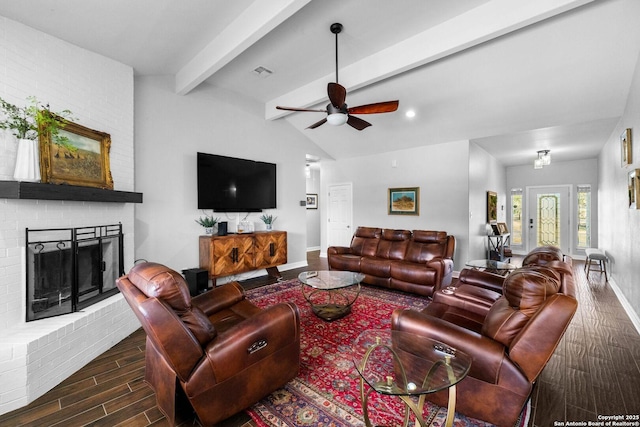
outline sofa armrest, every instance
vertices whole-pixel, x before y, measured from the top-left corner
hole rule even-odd
[[[212,314],[229,307],[244,299],[244,292],[240,285],[236,282],[232,282],[210,290],[202,294],[196,296],[192,298],[192,304],[196,306],[205,313],[208,317]]]
[[[502,294],[502,288],[505,277],[491,272],[472,269],[463,269],[460,273],[457,286],[464,284],[466,284],[480,287]]]
[[[349,247],[334,246],[330,246],[327,250],[327,255],[351,254],[352,252],[351,248]]]
[[[426,266],[435,270],[436,270],[438,279],[437,278],[437,283],[434,284],[434,292],[438,290],[451,284],[453,276],[453,271],[454,265],[452,259],[442,258],[438,257],[427,261]]]
[[[397,309],[392,313],[391,324],[391,329],[406,332],[436,340],[465,353],[471,357],[473,361],[469,375],[477,379],[496,385],[500,379],[500,372],[506,360],[505,347],[498,342],[457,325],[438,318],[413,310]]]
[[[212,369],[215,382],[220,383],[232,377],[237,373],[280,350],[292,345],[299,345],[300,334],[299,313],[297,306],[292,303],[281,303],[268,307],[257,314],[235,325],[229,329],[219,334],[206,348],[207,367],[200,365],[205,369]]]

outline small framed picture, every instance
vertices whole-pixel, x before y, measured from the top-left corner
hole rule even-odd
[[[306,208],[309,209],[318,209],[318,195],[316,194],[306,194]]]
[[[500,222],[502,223],[498,223],[497,226],[499,230],[499,234],[504,235],[509,233],[509,230],[506,223]]]
[[[620,136],[621,158],[621,166],[624,167],[630,165],[632,162],[632,150],[631,129],[627,128]]]
[[[388,188],[388,215],[419,215],[419,187],[412,187],[408,188]]]
[[[491,224],[492,232],[493,230],[493,235],[497,235],[496,236],[501,234],[497,224]]]
[[[495,224],[497,221],[497,214],[498,210],[497,206],[498,204],[498,200],[497,193],[492,191],[487,191],[487,222],[490,224]]]

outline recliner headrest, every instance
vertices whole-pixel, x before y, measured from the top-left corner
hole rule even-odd
[[[443,231],[416,230],[413,230],[413,240],[420,243],[443,243],[447,237],[447,233]]]
[[[557,293],[560,285],[558,275],[552,270],[548,268],[537,266],[515,269],[505,280],[503,284],[503,294],[508,301],[510,306],[518,309],[526,315],[529,316],[533,315],[548,297]]]
[[[355,232],[355,236],[359,237],[368,238],[378,238],[382,235],[382,231],[380,228],[368,227],[358,227]]]
[[[382,233],[382,237],[384,240],[395,241],[401,241],[408,240],[411,236],[411,232],[407,230],[399,230],[385,229]]]
[[[191,299],[187,285],[183,277],[175,271],[163,265],[146,261],[145,263],[136,264],[130,271],[128,275],[129,280],[142,292],[148,297],[154,297],[162,300],[175,310],[181,312],[189,309],[191,305]]]

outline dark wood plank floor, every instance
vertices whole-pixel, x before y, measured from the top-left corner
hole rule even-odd
[[[556,421],[596,421],[598,415],[640,415],[640,337],[610,287],[598,273],[592,273],[587,281],[580,262],[576,262],[574,269],[578,287],[579,309],[561,344],[544,371],[534,389],[532,400],[533,411],[530,426],[542,427],[553,426]],[[144,362],[144,332],[138,330],[80,370],[61,384],[26,407],[0,416],[0,426],[149,426],[166,426],[167,421],[156,407],[154,392],[143,382]],[[308,268],[283,272],[284,279],[295,278],[300,271],[310,269],[326,269],[326,259],[318,258],[317,253],[310,253]],[[253,422],[243,413],[221,423],[223,427],[254,426]],[[179,426],[199,425],[197,420],[186,407],[182,412]],[[272,280],[265,277],[243,282],[246,288],[261,286]]]

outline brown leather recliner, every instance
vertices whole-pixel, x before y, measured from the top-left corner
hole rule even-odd
[[[181,275],[165,266],[154,263],[143,263],[134,266],[128,274],[118,279],[116,284],[140,321],[147,335],[145,379],[155,391],[158,406],[173,426],[175,419],[176,393],[178,384],[203,425],[210,426],[248,407],[284,385],[299,372],[300,348],[299,312],[294,304],[278,304],[263,310],[246,300],[239,283],[229,283],[191,299],[186,282]]]
[[[414,333],[442,342],[471,356],[473,360],[469,374],[457,386],[457,412],[501,426],[513,426],[529,397],[534,383],[551,357],[577,309],[573,280],[567,280],[561,289],[559,274],[548,267],[530,266],[515,270],[504,280],[502,294],[485,314],[466,310],[461,306],[453,306],[433,301],[421,312],[410,310],[396,310],[392,315],[392,329]],[[427,399],[441,406],[446,406],[448,395],[445,391],[427,395]]]

